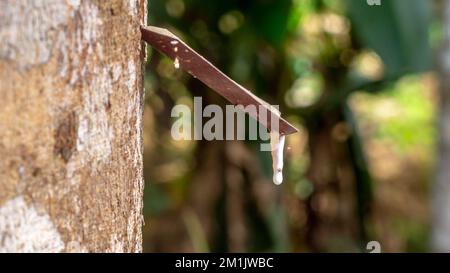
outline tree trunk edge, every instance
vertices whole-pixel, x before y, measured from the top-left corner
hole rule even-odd
[[[146,24],[147,14],[146,0],[128,0],[94,1],[72,0],[20,1],[6,0],[0,2],[0,82],[0,153],[2,157],[0,161],[0,252],[142,252],[143,202],[143,82],[145,47],[141,41],[140,24]]]
[[[436,153],[438,157],[436,175],[431,194],[431,209],[432,213],[431,226],[431,250],[434,252],[450,252],[450,180],[450,169],[448,165],[450,161],[450,85],[448,81],[450,74],[450,34],[449,30],[450,18],[450,2],[446,1],[442,1],[443,9],[442,17],[444,22],[444,41],[440,56],[439,72],[440,80],[440,108],[438,114],[438,144]]]

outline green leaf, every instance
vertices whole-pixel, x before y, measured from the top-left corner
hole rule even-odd
[[[293,24],[290,20],[289,14],[292,7],[292,0],[267,0],[265,1],[255,1],[251,2],[253,6],[251,8],[250,18],[251,22],[259,36],[263,37],[267,41],[276,47],[279,47],[283,42],[288,32],[288,25]]]
[[[365,1],[346,0],[346,4],[348,15],[352,23],[352,29],[355,35],[356,41],[363,47],[372,49],[380,56],[384,63],[385,67],[386,76],[399,75],[407,73],[423,72],[430,68],[431,50],[429,45],[428,32],[430,20],[430,5],[429,1],[423,0],[382,0],[380,6],[371,6]]]

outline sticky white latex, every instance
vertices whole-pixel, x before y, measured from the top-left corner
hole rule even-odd
[[[279,185],[283,182],[283,177],[282,173],[283,165],[283,153],[285,141],[285,136],[283,135],[280,136],[278,132],[271,132],[270,134],[271,152],[272,155],[273,179],[274,184]]]

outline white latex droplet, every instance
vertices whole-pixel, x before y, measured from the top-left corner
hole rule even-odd
[[[282,172],[278,172],[274,173],[273,177],[273,181],[275,185],[279,185],[282,184],[283,180],[283,176]]]
[[[174,65],[175,69],[179,69],[180,66],[178,58],[176,57],[174,61]]]
[[[282,171],[283,167],[283,153],[285,141],[285,136],[283,135],[280,136],[278,132],[271,132],[270,134],[271,152],[273,163],[272,165],[273,169],[273,180],[274,184],[279,185],[282,183],[283,179]]]

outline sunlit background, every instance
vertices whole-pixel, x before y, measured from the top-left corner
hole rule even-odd
[[[236,0],[218,1],[184,0],[149,0],[149,24],[168,28],[232,78],[271,104],[278,104],[284,117],[301,131],[287,137],[285,160],[285,182],[280,186],[273,185],[270,152],[260,152],[258,142],[234,141],[174,141],[170,134],[172,123],[170,112],[175,104],[193,105],[193,96],[203,96],[203,105],[210,103],[225,105],[225,100],[183,71],[175,69],[172,61],[150,49],[145,77],[144,148],[145,202],[144,252],[200,251],[249,252],[297,252],[366,251],[366,243],[376,239],[384,252],[406,252],[429,251],[430,225],[430,191],[436,160],[438,80],[433,59],[441,42],[441,22],[438,2],[415,0],[382,1],[382,6],[368,6],[366,1],[342,0]]]

